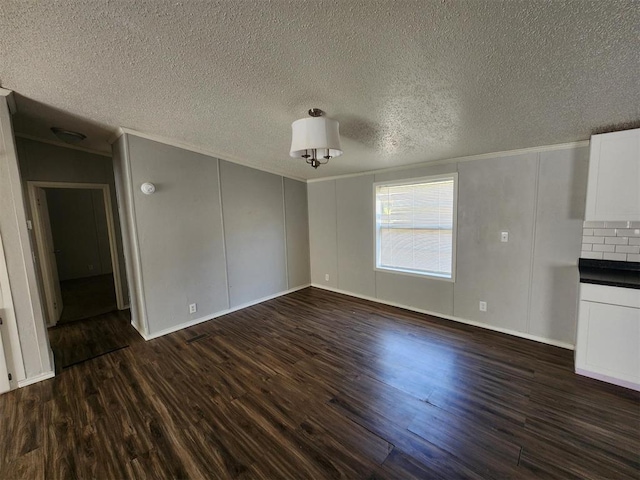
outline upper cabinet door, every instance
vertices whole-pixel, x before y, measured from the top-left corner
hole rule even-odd
[[[590,158],[586,212],[586,220],[597,221],[640,221],[640,129],[623,131],[592,136],[590,144]]]

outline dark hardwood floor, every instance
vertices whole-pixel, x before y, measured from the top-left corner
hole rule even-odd
[[[640,398],[637,393],[572,374],[573,353],[562,349],[310,288],[147,342],[131,342],[129,346],[62,370],[56,378],[0,396],[0,478],[212,478],[264,479],[385,478],[389,479],[464,478],[638,478],[640,474]]]
[[[130,324],[130,315],[128,310],[120,312],[116,311],[69,323],[62,323],[48,329],[49,340],[54,354],[56,370],[57,373],[76,364],[107,354],[119,349],[126,348],[135,343],[144,342],[143,338],[137,333]]]
[[[117,305],[113,274],[107,274],[89,277],[60,281],[60,283],[63,306],[61,317],[58,321],[58,325],[74,321],[86,319],[117,310]]]

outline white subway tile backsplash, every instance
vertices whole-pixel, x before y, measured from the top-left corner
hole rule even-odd
[[[639,254],[640,252],[640,246],[632,246],[618,245],[615,248],[616,253]]]
[[[616,246],[614,245],[594,244],[592,249],[593,251],[600,252],[615,252],[616,250]]]
[[[585,221],[583,225],[585,229],[586,228],[604,228],[605,224],[605,222],[599,221]]]
[[[605,237],[605,244],[614,245],[626,245],[629,243],[629,239],[626,237]]]
[[[582,252],[581,253],[581,258],[590,259],[603,259],[603,252],[590,252],[584,251]]]
[[[600,236],[599,237],[591,236],[583,236],[583,238],[582,243],[595,244],[604,244],[604,237]]]
[[[597,236],[615,236],[616,234],[616,229],[594,229],[594,235]]]
[[[606,221],[605,223],[605,227],[608,228],[630,228],[629,223],[631,222],[623,221]]]
[[[604,252],[602,257],[604,260],[623,261],[627,261],[627,254],[619,253],[614,253]]]
[[[585,221],[583,224],[583,231],[581,253],[581,258],[636,262],[640,262],[640,222],[630,221]]]
[[[619,236],[625,236],[630,237],[634,236],[639,237],[640,235],[640,229],[617,229],[616,231],[616,235]]]

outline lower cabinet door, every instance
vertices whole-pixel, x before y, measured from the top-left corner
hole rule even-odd
[[[604,380],[603,376],[624,381],[621,385],[630,386],[627,382],[640,385],[640,309],[623,306],[585,301],[581,301],[578,328],[578,339],[576,349],[576,372]],[[594,373],[600,375],[588,375]]]

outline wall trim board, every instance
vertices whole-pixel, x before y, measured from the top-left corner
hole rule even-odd
[[[271,295],[224,310],[202,317],[165,329],[153,334],[147,334],[143,332],[132,322],[132,325],[145,340],[149,341],[175,332],[207,321],[212,320],[231,313],[289,294],[312,286],[311,284],[307,284],[290,289]]]
[[[311,286],[317,288],[382,304],[387,305],[436,317],[478,327],[530,340],[570,350],[574,350],[575,346],[571,344],[512,330],[493,326],[480,322],[465,319],[458,317],[430,311],[398,303],[391,302],[368,296],[362,295],[347,291],[312,283]]]
[[[141,323],[141,327],[145,332],[149,330],[147,314],[145,285],[142,271],[140,245],[136,226],[137,224],[137,219],[134,201],[134,187],[132,181],[131,164],[128,139],[124,136],[123,141],[123,149],[121,153],[120,166],[122,178],[123,194],[125,200],[126,210],[125,215],[120,217],[120,221],[127,223],[126,230],[121,228],[122,231],[128,232],[130,244],[129,252],[131,257],[131,262],[132,278],[127,280],[135,283],[136,290],[133,290],[129,282],[129,288],[135,298],[137,308],[135,310],[136,318],[132,318],[136,323]],[[130,297],[130,302],[134,301]]]
[[[532,300],[534,288],[534,271],[536,248],[537,229],[539,212],[538,211],[538,205],[540,197],[540,182],[541,160],[539,152],[536,156],[536,171],[534,192],[535,191],[533,206],[532,243],[531,244],[529,270],[529,285],[527,299],[527,304],[526,327],[529,332],[531,328],[531,320]]]
[[[43,138],[37,136],[16,132],[14,136],[42,143],[48,144],[62,148],[81,151],[110,158],[113,156],[110,152],[101,151],[61,142]]]
[[[603,374],[579,368],[575,368],[575,373],[579,375],[591,378],[596,380],[601,381],[637,391],[640,391],[640,384],[630,381],[625,380],[618,378],[613,377]]]
[[[390,172],[454,163],[500,157],[567,149],[589,146],[589,140],[584,140],[557,144],[494,152],[429,161],[374,170],[310,179],[299,177],[274,169],[268,169],[250,163],[246,160],[227,153],[221,152],[180,141],[161,135],[144,133],[127,127],[118,127],[108,139],[108,143],[112,144],[123,135],[127,134],[169,145],[186,150],[227,161],[277,175],[306,183],[311,183]],[[17,134],[20,136],[60,146],[58,143],[33,137]],[[69,148],[75,148],[102,155],[112,156],[106,153],[77,147],[66,146]]]
[[[275,169],[265,169],[264,167],[249,163],[247,160],[238,157],[227,153],[214,151],[213,149],[199,147],[194,145],[176,140],[160,135],[143,133],[126,127],[118,127],[112,136],[107,141],[112,144],[123,135],[126,134],[135,136],[167,145],[173,146],[185,150],[216,158],[265,172],[303,182],[307,182],[307,180],[302,178],[291,175]]]
[[[43,381],[55,377],[55,371],[49,371],[18,381],[18,387],[21,388]]]
[[[400,166],[349,174],[340,175],[311,179],[306,180],[306,183],[313,183],[355,177],[400,171],[446,164],[488,159],[527,154],[569,149],[589,146],[589,140],[582,140],[584,141],[571,142],[559,144],[533,147],[488,153],[423,162]]]
[[[224,221],[224,208],[222,194],[222,183],[220,163],[220,159],[216,159],[217,164],[218,198],[220,206],[220,220],[222,240],[222,252],[224,260],[224,265],[225,267],[224,272],[225,276],[227,305],[231,304],[229,284],[229,269],[227,253],[227,245]]]
[[[283,226],[284,254],[285,272],[286,284],[287,290],[290,286],[289,275],[288,259],[287,236],[287,225],[286,204],[285,181],[285,177],[281,177],[282,199],[283,222]]]

